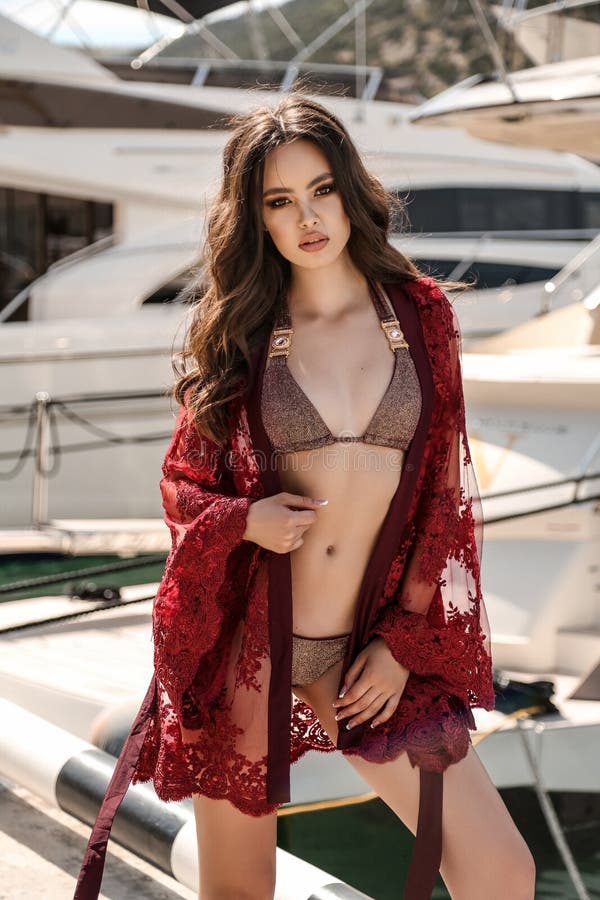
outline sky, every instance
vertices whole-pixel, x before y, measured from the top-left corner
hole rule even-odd
[[[183,25],[172,18],[115,3],[102,0],[33,0],[0,0],[0,14],[5,15],[40,35],[65,46],[80,47],[122,49],[146,47],[162,37],[176,37],[183,32]],[[246,10],[247,2],[239,2],[205,17],[207,25],[220,19],[238,16]],[[288,0],[254,0],[255,9],[261,9],[269,5],[282,5]],[[183,6],[186,0],[181,0]]]

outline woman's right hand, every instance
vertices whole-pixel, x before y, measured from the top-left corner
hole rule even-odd
[[[286,553],[296,549],[303,544],[303,534],[316,520],[316,511],[328,502],[286,492],[282,492],[250,503],[243,539],[254,542],[266,549],[279,553]]]

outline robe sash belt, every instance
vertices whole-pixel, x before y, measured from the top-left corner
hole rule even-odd
[[[417,832],[405,888],[404,900],[430,900],[431,895],[437,878],[441,862],[442,846],[443,772],[428,772],[420,768],[420,793]]]
[[[152,717],[156,709],[156,680],[153,675],[149,688],[127,737],[115,767],[90,836],[81,867],[74,895],[72,900],[97,900],[100,892],[108,841],[115,816],[131,782]]]

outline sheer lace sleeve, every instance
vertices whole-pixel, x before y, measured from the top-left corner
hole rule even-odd
[[[466,705],[493,708],[494,700],[491,672],[489,629],[481,594],[480,565],[483,522],[479,495],[467,437],[461,368],[461,337],[457,316],[450,302],[430,278],[429,289],[423,305],[423,322],[433,371],[435,400],[434,410],[407,530],[390,570],[384,591],[384,605],[376,619],[370,636],[379,635],[386,640],[395,658],[415,675],[433,678],[444,690],[460,698]]]
[[[172,534],[172,546],[153,609],[154,656],[156,673],[178,716],[183,717],[185,693],[194,680],[195,695],[210,699],[217,693],[221,685],[220,673],[224,673],[226,660],[215,658],[214,646],[231,605],[244,603],[244,569],[235,550],[243,544],[254,547],[243,539],[251,496],[237,496],[232,474],[225,464],[225,451],[200,435],[183,407],[178,416],[173,437],[165,458],[160,486],[166,522]],[[198,683],[197,675],[199,664],[204,657],[203,684]]]

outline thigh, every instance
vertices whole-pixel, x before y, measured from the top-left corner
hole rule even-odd
[[[417,826],[419,798],[419,770],[412,767],[405,753],[396,760],[384,764],[369,763],[357,756],[347,755],[347,759],[367,783],[393,810],[414,834]],[[330,669],[317,681],[300,689],[294,687],[294,693],[311,706],[333,743],[337,742],[338,724],[335,720],[336,709],[332,705],[336,698],[342,666],[342,661]]]
[[[463,900],[495,899],[510,896],[516,900],[533,897],[535,868],[530,851],[512,819],[501,797],[471,744],[465,758],[449,767],[444,773],[442,831],[443,850],[440,871],[451,896]],[[419,799],[419,769],[410,765],[407,755],[403,754],[395,760],[382,764],[370,763],[358,757],[348,757],[351,764],[414,834],[416,830]]]
[[[500,878],[499,885],[506,877],[506,872],[519,867],[526,875],[532,864],[531,856],[504,803],[474,749],[470,746],[466,757],[448,768],[444,774],[443,817],[443,849],[441,873],[451,894],[457,897],[470,895],[465,882],[482,885]],[[347,754],[346,758],[366,782],[396,814],[412,833],[416,833],[419,803],[419,767],[412,767],[405,752],[395,759],[384,763],[368,762],[360,757]],[[301,699],[309,703],[332,740],[337,740],[337,725],[332,704],[336,696],[341,668],[341,663],[312,685],[303,688]],[[496,896],[491,888],[488,897]]]
[[[250,816],[238,811],[228,800],[216,800],[195,794],[193,799],[198,845],[200,897],[204,900],[218,900],[232,897],[256,900],[269,900],[273,897],[275,884],[276,830],[277,813],[259,817]]]

